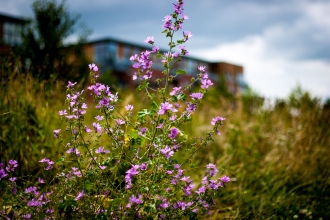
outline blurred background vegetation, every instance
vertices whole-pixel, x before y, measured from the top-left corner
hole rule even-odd
[[[286,99],[279,99],[271,104],[250,89],[240,97],[233,97],[222,85],[206,94],[205,99],[194,114],[193,120],[185,125],[182,129],[189,136],[201,136],[211,128],[210,122],[212,118],[219,115],[227,118],[221,128],[221,136],[216,137],[215,141],[194,156],[195,166],[200,167],[210,163],[217,163],[220,173],[230,176],[233,181],[228,184],[217,201],[213,219],[330,219],[330,159],[330,100],[322,104],[318,98],[298,87]],[[69,46],[78,55],[73,57],[80,62],[65,63],[67,54],[63,53],[63,39],[71,32],[77,18],[71,18],[65,10],[64,5],[48,5],[49,1],[36,1],[33,5],[36,17],[30,21],[31,26],[24,33],[23,47],[13,51],[10,56],[2,56],[0,68],[1,74],[0,109],[0,161],[5,163],[10,159],[17,159],[20,165],[16,175],[37,175],[40,170],[39,160],[46,157],[57,161],[64,153],[64,144],[59,143],[53,136],[53,129],[65,128],[64,122],[59,119],[58,111],[66,108],[64,104],[67,80],[78,81],[81,89],[86,86],[87,74],[87,61],[80,52],[80,44]],[[103,83],[107,82],[118,91],[124,107],[127,103],[135,105],[135,110],[147,103],[138,92],[120,91],[109,72],[100,79]],[[195,179],[199,179],[203,176],[204,168],[198,169],[190,168],[190,175]],[[89,109],[90,117],[86,118],[86,125],[93,123],[93,115],[97,114],[96,110]],[[47,14],[54,18],[54,24],[47,23]],[[46,32],[41,32],[46,27],[55,24]],[[50,30],[58,30],[57,34],[49,33]],[[187,152],[182,152],[180,157],[186,156]],[[86,35],[82,35],[82,43]]]

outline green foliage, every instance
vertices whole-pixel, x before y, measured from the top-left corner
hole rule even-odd
[[[117,90],[115,91],[119,90],[118,85],[117,87],[117,82],[116,77],[115,77],[110,69],[109,69],[105,71],[100,75],[99,80],[99,82],[103,84],[108,85],[113,89]]]
[[[195,130],[197,124],[203,124],[209,119],[201,113],[207,111],[209,115],[219,110],[209,106],[215,106],[215,103],[221,103],[220,109],[226,119],[225,124],[221,137],[215,141],[214,145],[196,156],[197,161],[215,161],[231,174],[228,176],[235,176],[236,184],[228,185],[227,190],[223,191],[218,199],[218,206],[214,219],[232,218],[243,219],[306,219],[310,218],[317,219],[321,218],[326,219],[330,217],[330,213],[327,207],[330,197],[329,169],[330,165],[328,158],[330,154],[330,136],[328,111],[321,105],[320,100],[298,87],[294,89],[291,95],[285,99],[277,100],[274,106],[265,106],[263,99],[257,94],[253,92],[244,95],[234,109],[230,102],[209,94],[207,104],[199,109],[199,119],[193,122],[192,126]]]
[[[249,114],[254,114],[256,110],[257,111],[263,106],[264,102],[264,98],[260,96],[250,88],[248,88],[242,95],[242,104],[245,112]]]
[[[2,162],[6,162],[12,158],[16,158],[21,165],[17,170],[18,174],[35,174],[39,169],[38,161],[50,153],[52,158],[57,159],[59,154],[64,149],[60,148],[54,148],[53,131],[53,126],[59,126],[61,121],[56,120],[58,106],[63,104],[57,98],[58,92],[50,92],[46,83],[41,83],[28,76],[24,77],[14,74],[8,80],[1,88],[0,95],[0,119],[1,123],[0,132],[0,157]],[[52,88],[58,88],[61,84],[54,84]]]
[[[178,69],[180,70],[176,70],[175,73],[176,75],[185,74],[186,74],[186,71],[184,70]]]

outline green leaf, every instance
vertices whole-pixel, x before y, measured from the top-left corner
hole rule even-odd
[[[178,69],[180,70],[176,70],[175,74],[179,75],[182,74],[186,74],[186,71],[182,70]]]
[[[141,85],[137,87],[137,90],[140,91],[145,88],[148,87],[149,83],[146,81],[144,81]]]
[[[182,100],[185,101],[186,99],[186,95],[184,94],[179,94],[177,97],[178,100]]]
[[[85,188],[88,192],[89,191],[91,190],[93,186],[90,180],[86,180],[85,183]]]
[[[57,160],[56,161],[55,163],[58,164],[56,163],[64,162],[65,158],[65,156],[63,156]]]
[[[144,109],[141,111],[139,111],[137,115],[138,119],[144,119],[145,117],[146,116],[151,114],[152,113],[147,110],[149,109]]]
[[[138,132],[137,130],[133,129],[132,129],[129,135],[131,138],[135,139],[139,137]]]
[[[152,102],[151,107],[152,110],[158,109],[158,106],[156,102]]]

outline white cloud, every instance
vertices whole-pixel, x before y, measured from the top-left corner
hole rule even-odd
[[[330,96],[330,63],[325,60],[329,60],[329,52],[323,48],[329,46],[330,32],[330,2],[304,2],[296,5],[300,15],[290,22],[286,22],[280,21],[271,25],[264,26],[262,31],[251,35],[245,36],[238,40],[221,44],[215,47],[207,49],[201,49],[196,47],[191,50],[192,55],[207,59],[213,61],[225,61],[238,64],[243,65],[245,74],[245,79],[252,88],[261,94],[269,98],[278,97],[285,97],[299,84],[314,95],[324,98]]]
[[[302,88],[312,92],[312,94],[323,98],[330,95],[330,64],[320,60],[303,60],[293,61],[277,54],[272,56],[268,54],[268,50],[272,45],[268,45],[267,38],[255,35],[247,37],[239,41],[218,46],[212,49],[194,51],[193,55],[197,55],[212,61],[225,61],[238,64],[243,65],[245,78],[248,84],[259,93],[269,98],[280,97],[285,97],[291,92],[293,88],[300,84]]]

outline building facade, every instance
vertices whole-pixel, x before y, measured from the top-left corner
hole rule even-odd
[[[107,38],[101,40],[89,42],[83,47],[88,60],[95,63],[99,66],[99,71],[101,75],[111,71],[111,75],[114,76],[120,87],[133,87],[136,82],[131,79],[136,70],[132,66],[133,63],[129,59],[132,55],[139,54],[143,51],[152,49],[150,45],[140,45],[111,38]],[[238,65],[222,62],[210,62],[189,56],[184,56],[180,62],[176,63],[172,71],[179,69],[185,70],[187,74],[177,76],[175,81],[173,82],[174,86],[185,86],[190,84],[192,76],[196,78],[199,73],[198,66],[206,66],[207,71],[211,80],[216,84],[221,82],[225,85],[227,90],[234,95],[240,95],[247,86],[243,79],[243,67]],[[16,17],[0,14],[0,54],[5,55],[9,52],[11,47],[20,45],[22,41],[21,36],[21,31],[25,24],[26,20]],[[153,78],[159,78],[164,77],[163,70],[164,70],[163,63],[153,55],[150,56],[153,62]],[[168,51],[160,51],[164,53]]]
[[[2,14],[0,14],[0,52],[3,51],[3,52],[8,51],[9,47],[16,46],[20,45],[22,41],[21,36],[21,31],[24,26],[26,22],[25,20],[20,18]]]
[[[132,80],[132,76],[136,70],[132,67],[133,63],[129,59],[132,55],[137,54],[139,55],[142,51],[151,50],[151,47],[131,43],[111,38],[104,39],[87,43],[85,47],[85,51],[88,59],[99,66],[99,72],[101,75],[110,70],[113,75],[121,87],[127,87],[134,86],[135,81]],[[184,56],[180,62],[176,63],[172,71],[179,69],[185,70],[187,74],[177,76],[176,81],[173,82],[175,86],[185,86],[190,84],[192,76],[196,78],[199,73],[198,66],[206,66],[207,72],[209,73],[209,77],[215,84],[220,83],[220,80],[224,80],[224,83],[228,91],[234,95],[240,95],[247,86],[243,79],[243,67],[241,66],[223,62],[210,62],[188,56]],[[153,78],[159,78],[164,77],[162,71],[164,70],[163,63],[154,56],[150,56],[153,63],[152,72],[153,70]]]

